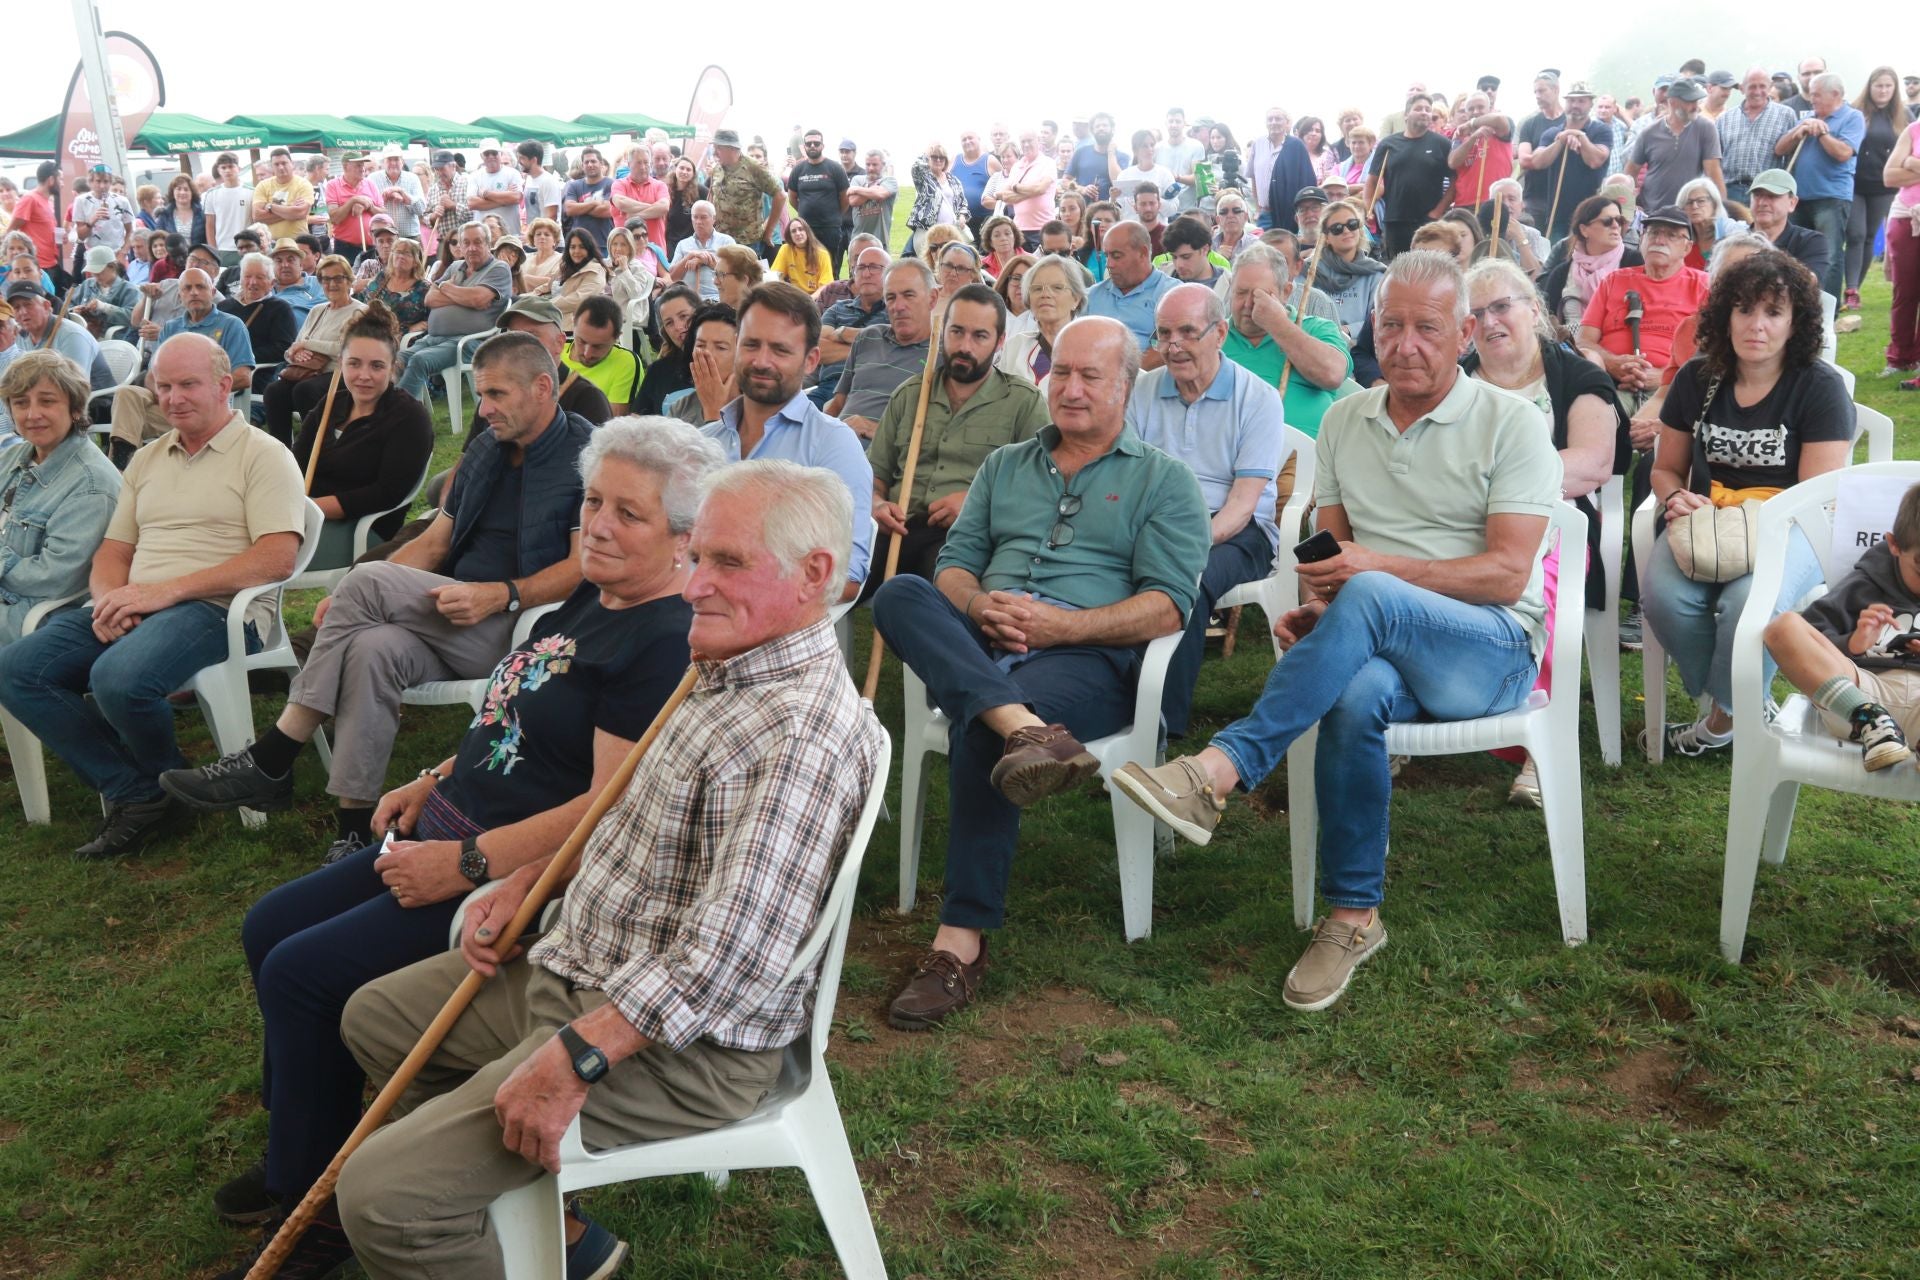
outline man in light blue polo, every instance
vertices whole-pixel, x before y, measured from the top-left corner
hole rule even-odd
[[[842,478],[854,500],[851,555],[842,599],[856,598],[867,574],[872,546],[872,471],[861,441],[846,424],[815,407],[803,391],[805,378],[817,367],[820,317],[809,295],[794,286],[778,281],[755,286],[739,310],[734,374],[739,394],[722,409],[720,419],[701,428],[734,461],[773,458],[830,469]]]
[[[184,311],[163,325],[143,325],[141,336],[155,352],[171,338],[182,333],[201,334],[217,344],[227,357],[235,387],[249,388],[255,357],[246,323],[214,305],[213,277],[200,267],[188,267],[179,278],[179,295]],[[140,446],[173,429],[154,394],[143,385],[126,385],[115,391],[111,416],[110,456],[121,470]]]
[[[1140,223],[1123,221],[1109,228],[1101,245],[1107,257],[1106,277],[1088,291],[1085,315],[1111,317],[1125,326],[1142,349],[1142,369],[1158,368],[1161,362],[1161,353],[1151,349],[1157,307],[1162,296],[1178,283],[1152,266],[1152,235]]]
[[[1210,550],[1181,644],[1168,670],[1162,707],[1169,736],[1185,735],[1212,607],[1232,587],[1267,576],[1276,546],[1277,476],[1287,454],[1281,401],[1277,391],[1249,369],[1223,357],[1228,325],[1224,303],[1210,287],[1190,282],[1166,291],[1158,307],[1154,339],[1166,365],[1140,375],[1128,400],[1125,421],[1141,440],[1185,462],[1196,475],[1210,519]]]
[[[1860,111],[1845,101],[1843,80],[1836,73],[1824,72],[1813,77],[1809,89],[1812,110],[1774,145],[1776,155],[1799,158],[1788,165],[1798,185],[1799,204],[1791,216],[1794,224],[1821,232],[1833,251],[1821,280],[1821,288],[1838,300],[1844,293],[1845,256],[1842,252],[1853,198],[1859,147],[1865,139],[1866,120]]]

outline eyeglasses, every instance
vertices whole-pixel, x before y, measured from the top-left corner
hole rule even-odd
[[[1164,347],[1177,342],[1181,346],[1191,345],[1203,337],[1211,330],[1212,326],[1183,325],[1177,328],[1156,327],[1154,334],[1156,345]]]
[[[1343,222],[1323,224],[1322,231],[1329,235],[1338,235],[1358,231],[1362,225],[1360,219],[1351,219]]]
[[[1625,224],[1625,218],[1619,215],[1609,215],[1604,217],[1596,218],[1589,225],[1597,225],[1617,229]]]
[[[1051,550],[1071,544],[1074,536],[1074,530],[1066,521],[1079,513],[1082,506],[1082,499],[1078,494],[1066,493],[1059,499],[1056,510],[1057,521],[1050,531],[1046,545],[1047,549]]]
[[[1476,323],[1489,316],[1498,321],[1504,321],[1516,306],[1524,305],[1525,299],[1513,296],[1508,296],[1494,300],[1482,307],[1469,309]]]
[[[946,156],[937,154],[929,157],[930,163],[942,164],[946,163],[948,158]]]
[[[318,276],[318,280],[323,284],[334,283],[346,283],[350,281],[351,277],[347,275],[338,273],[325,273]]]

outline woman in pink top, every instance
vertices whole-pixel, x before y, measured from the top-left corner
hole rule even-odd
[[[1893,284],[1890,340],[1886,351],[1887,366],[1882,375],[1920,370],[1920,122],[1911,123],[1901,134],[1883,172],[1884,184],[1898,189],[1885,225],[1886,243],[1886,267]],[[1920,376],[1899,383],[1902,390],[1920,392]]]

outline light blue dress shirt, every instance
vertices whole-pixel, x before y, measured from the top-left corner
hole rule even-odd
[[[847,575],[851,582],[864,582],[870,561],[873,532],[873,475],[860,438],[848,425],[818,409],[802,391],[771,417],[750,459],[781,459],[805,466],[824,467],[840,476],[852,500],[852,546]],[[730,461],[742,461],[739,427],[743,401],[737,397],[723,408],[721,418],[701,429],[721,446]]]

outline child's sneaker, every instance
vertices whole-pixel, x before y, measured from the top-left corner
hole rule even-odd
[[[1880,705],[1869,702],[1857,708],[1851,716],[1852,730],[1851,739],[1862,744],[1864,768],[1868,771],[1878,771],[1906,762],[1913,754],[1893,717]]]

